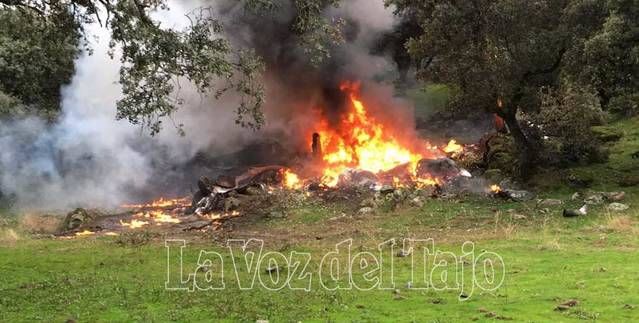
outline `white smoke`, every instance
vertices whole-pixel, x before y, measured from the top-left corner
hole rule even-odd
[[[116,102],[121,95],[121,89],[118,83],[119,61],[108,57],[109,30],[91,24],[86,31],[99,37],[92,45],[93,55],[82,54],[75,63],[76,71],[71,83],[62,89],[62,112],[56,123],[52,125],[36,118],[0,122],[0,189],[3,196],[12,195],[17,198],[15,206],[19,208],[58,209],[82,206],[87,207],[109,207],[137,199],[140,192],[155,192],[168,186],[150,187],[162,177],[176,176],[186,181],[194,179],[184,177],[179,167],[201,151],[226,153],[270,133],[281,131],[294,138],[294,130],[307,125],[311,121],[302,119],[310,116],[303,113],[294,118],[281,113],[284,104],[288,110],[292,103],[285,87],[267,78],[266,128],[259,133],[244,129],[234,124],[236,101],[232,94],[219,102],[203,96],[188,86],[181,89],[181,94],[186,100],[183,106],[172,118],[176,124],[183,124],[186,135],[180,136],[167,120],[163,131],[156,137],[151,137],[140,128],[125,121],[115,121]],[[354,63],[348,67],[367,79],[389,68],[389,64],[383,59],[369,55],[366,49],[371,40],[370,35],[392,27],[392,13],[377,0],[373,6],[368,0],[346,2],[342,8],[332,11],[331,15],[346,15],[359,22],[364,30],[355,44],[349,44],[346,50]],[[189,25],[185,14],[203,4],[198,1],[174,1],[170,4],[171,10],[158,12],[155,17],[163,22],[163,27],[181,29]],[[192,183],[175,183],[176,187],[183,188]],[[392,97],[391,91],[378,91]]]

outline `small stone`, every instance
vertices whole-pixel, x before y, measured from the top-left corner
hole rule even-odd
[[[358,210],[358,213],[362,215],[372,214],[376,211],[371,207],[363,207]]]
[[[504,190],[512,200],[520,202],[532,200],[535,196],[534,194],[528,191],[522,190],[518,190],[506,189]]]
[[[615,202],[608,205],[607,209],[610,211],[617,212],[621,212],[629,209],[629,206],[625,204]]]
[[[621,191],[623,192],[605,192],[603,193],[606,198],[608,201],[617,202],[623,201],[625,198],[625,192]]]
[[[521,214],[513,214],[512,217],[515,220],[524,220],[528,218],[525,215]]]
[[[584,200],[584,202],[589,205],[599,205],[603,203],[604,202],[604,198],[603,194],[599,193],[595,193],[590,195]]]
[[[418,196],[412,199],[411,198],[410,204],[415,207],[420,208],[422,208],[425,204],[423,198]]]
[[[268,213],[268,217],[270,218],[277,219],[285,218],[288,216],[282,211],[275,210]]]

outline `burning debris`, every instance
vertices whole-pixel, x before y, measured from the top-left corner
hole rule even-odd
[[[65,230],[77,236],[82,236],[140,230],[216,230],[226,220],[245,214],[260,214],[268,218],[286,217],[288,204],[312,198],[330,202],[340,200],[354,201],[355,213],[361,215],[372,214],[381,205],[423,207],[428,198],[446,198],[466,191],[481,192],[483,188],[477,189],[477,185],[485,185],[484,181],[473,182],[470,172],[459,166],[454,159],[467,153],[465,147],[453,139],[445,145],[437,147],[378,118],[360,96],[358,83],[344,82],[339,86],[345,101],[338,118],[321,116],[315,124],[307,129],[305,148],[282,165],[271,165],[229,169],[211,178],[202,175],[197,182],[197,190],[191,198],[163,198],[147,203],[121,205],[127,212],[106,218],[94,217],[79,209],[69,216]],[[505,189],[493,184],[489,193],[492,197],[520,201],[534,198],[531,192]]]

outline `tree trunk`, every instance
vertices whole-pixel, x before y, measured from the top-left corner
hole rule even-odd
[[[528,180],[534,171],[534,162],[538,154],[537,147],[529,139],[522,130],[516,117],[516,109],[509,109],[499,114],[504,120],[507,125],[514,140],[518,154],[519,168],[517,171],[517,175],[523,180]]]

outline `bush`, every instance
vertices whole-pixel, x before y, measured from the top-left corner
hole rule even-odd
[[[586,89],[578,89],[568,86],[558,90],[551,90],[545,89],[541,94],[541,106],[539,112],[532,117],[543,135],[544,141],[544,148],[547,154],[556,155],[558,161],[562,166],[598,162],[604,162],[607,158],[607,151],[603,149],[602,144],[593,131],[592,127],[603,124],[606,119],[606,115],[602,110],[598,97],[593,92]]]

